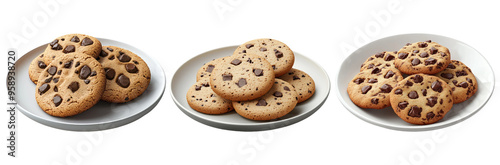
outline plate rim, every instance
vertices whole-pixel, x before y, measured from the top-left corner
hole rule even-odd
[[[73,123],[69,122],[61,121],[48,120],[38,115],[34,114],[16,102],[16,106],[19,110],[22,113],[29,118],[41,124],[54,128],[69,131],[98,131],[111,129],[123,126],[133,122],[138,119],[142,117],[154,109],[161,100],[164,94],[166,86],[166,77],[165,72],[161,65],[144,51],[133,46],[127,43],[111,39],[99,37],[95,37],[100,41],[107,41],[116,42],[127,46],[127,50],[131,48],[138,50],[145,53],[147,57],[151,59],[154,64],[158,66],[161,72],[160,74],[163,75],[163,79],[159,81],[162,82],[163,86],[161,93],[157,100],[143,110],[137,112],[129,116],[122,117],[114,120],[108,121],[102,121],[90,124],[78,123]],[[49,43],[46,43],[32,49],[18,58],[20,59],[31,53],[37,49],[42,48]],[[111,126],[104,128],[98,127],[105,124]],[[20,60],[16,60],[16,64],[17,62]]]
[[[245,124],[234,124],[205,118],[200,116],[201,114],[195,114],[188,112],[184,106],[176,99],[172,89],[174,88],[173,79],[177,76],[180,71],[180,68],[184,67],[188,63],[204,54],[219,50],[232,48],[236,49],[239,45],[230,45],[216,48],[205,51],[196,55],[192,57],[181,65],[177,69],[170,79],[170,94],[174,102],[179,109],[185,114],[194,120],[209,126],[220,129],[236,131],[258,131],[271,130],[288,126],[299,122],[307,118],[313,114],[322,107],[328,98],[330,94],[331,88],[331,81],[329,76],[325,69],[315,61],[300,53],[293,50],[294,54],[298,54],[308,60],[313,62],[317,66],[319,67],[326,77],[328,81],[326,95],[320,104],[316,105],[313,109],[301,115],[296,116],[282,120],[264,122],[256,124],[251,123]],[[264,126],[269,126],[271,127],[261,128]]]
[[[495,89],[495,76],[494,71],[488,61],[478,50],[462,41],[449,37],[441,35],[426,33],[406,33],[404,34],[400,34],[388,36],[374,40],[359,47],[344,58],[342,62],[338,67],[335,77],[336,79],[335,84],[337,92],[336,93],[339,100],[345,108],[352,114],[358,118],[368,123],[388,129],[400,131],[414,132],[421,131],[428,131],[435,130],[448,127],[454,125],[463,121],[469,118],[475,114],[483,108],[487,104],[493,93]],[[423,35],[439,37],[448,39],[462,44],[467,46],[477,52],[480,56],[486,63],[493,74],[492,77],[493,81],[491,91],[489,91],[488,95],[483,104],[476,109],[471,113],[465,115],[453,121],[436,123],[427,125],[419,125],[399,126],[389,125],[373,121],[366,118],[355,110],[350,108],[347,104],[346,100],[344,100],[341,94],[340,86],[338,85],[340,80],[339,78],[340,72],[343,66],[347,59],[360,49],[364,48],[366,46],[375,42],[379,42],[384,39],[402,37],[412,35]]]

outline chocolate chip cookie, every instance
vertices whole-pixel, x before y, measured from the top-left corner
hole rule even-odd
[[[461,62],[460,61],[452,60],[450,64],[448,65],[446,69],[434,75],[445,81],[451,87],[453,98],[454,103],[460,103],[468,99],[475,94],[478,88],[478,84],[475,77],[470,68]]]
[[[196,81],[199,81],[203,79],[209,80],[211,74],[214,68],[223,60],[229,57],[224,57],[216,59],[215,59],[211,61],[206,63],[198,70],[196,78]]]
[[[45,56],[44,57],[44,62],[47,64],[51,62],[51,61],[59,56],[74,52],[86,54],[95,58],[97,58],[101,50],[102,45],[99,40],[94,37],[88,35],[82,34],[69,34],[61,36],[55,39],[47,45],[47,47],[44,52]]]
[[[39,77],[41,72],[47,67],[47,64],[46,64],[43,59],[44,55],[43,53],[39,55],[34,59],[33,59],[30,65],[28,70],[29,72],[29,77],[32,82],[36,84],[37,84],[38,77]]]
[[[37,102],[41,109],[50,115],[60,117],[72,116],[83,112],[95,105],[101,98],[106,83],[103,69],[98,61],[92,57],[81,53],[70,53],[68,54],[54,59],[40,74],[36,88],[37,90],[35,96]]]
[[[273,85],[275,77],[273,69],[270,63],[260,56],[248,53],[244,53],[231,56],[223,60],[218,67],[214,68],[210,77],[210,83],[213,90],[216,94],[226,99],[234,101],[242,101],[253,100],[266,94]]]
[[[102,100],[115,103],[121,103],[128,102],[138,97],[146,90],[150,82],[151,76],[149,68],[145,61],[137,55],[130,51],[125,49],[114,46],[104,46],[98,58],[98,59],[105,71],[106,87],[102,97]]]
[[[279,77],[281,79],[289,83],[295,88],[297,93],[298,93],[299,97],[298,103],[305,101],[311,97],[312,97],[315,91],[315,84],[313,79],[306,73],[300,70],[293,68],[288,72],[288,73]]]
[[[388,67],[386,68],[391,67],[395,68],[394,61],[396,57],[397,51],[393,51],[395,52],[381,52],[371,56],[361,65],[360,71],[362,71],[366,69],[371,69],[375,67],[378,67],[382,69]]]
[[[277,40],[273,39],[263,38],[265,39],[258,39],[247,42],[241,45],[234,51],[233,55],[238,55],[248,53],[255,54],[265,58],[272,66],[276,77],[286,74],[292,67],[294,63],[294,54],[292,50],[285,44]]]
[[[448,111],[453,107],[453,100],[452,91],[449,85],[444,81],[437,77],[423,74],[417,74],[409,76],[397,84],[397,85],[390,94],[390,99],[391,105],[394,111],[400,118],[409,123],[414,124],[422,125],[435,123],[444,117]]]
[[[430,40],[423,42],[409,43],[398,51],[398,55],[395,61],[396,68],[398,68],[402,73],[409,74],[415,74],[419,73],[430,74],[435,74],[444,70],[446,67],[451,62],[450,57],[450,51],[445,47],[435,42]]]
[[[294,87],[289,83],[280,79],[276,78],[271,89],[263,96],[254,100],[248,101],[237,101],[233,102],[233,106],[238,114],[248,119],[255,120],[269,120],[276,119],[285,115],[291,112],[295,107],[298,102],[298,95],[295,91]]]
[[[402,74],[396,69],[391,67],[382,69],[376,67],[371,69],[366,69],[357,74],[353,79],[349,82],[347,90],[349,96],[353,103],[362,108],[381,109],[390,106],[389,94],[399,81],[401,81],[403,78]]]
[[[221,114],[229,112],[233,110],[232,102],[217,95],[211,88],[209,83],[209,79],[204,78],[200,81],[196,82],[188,91],[186,95],[187,101],[190,107],[199,112],[207,114]]]

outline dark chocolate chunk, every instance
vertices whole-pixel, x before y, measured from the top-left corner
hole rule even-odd
[[[353,81],[353,82],[357,84],[359,84],[363,83],[365,79],[363,78],[358,78]]]
[[[83,39],[81,43],[81,46],[85,46],[92,45],[94,43],[91,39],[86,37],[86,38]]]
[[[289,87],[288,86],[284,86],[284,90],[289,91],[290,91]]]
[[[392,90],[393,89],[391,85],[385,84],[381,86],[380,89],[382,93],[390,93]]]
[[[122,74],[121,74],[117,77],[116,82],[119,86],[120,86],[124,88],[127,88],[130,84],[130,79],[126,76]]]
[[[394,93],[399,95],[400,94],[404,93],[403,92],[403,90],[401,89],[396,89]]]
[[[101,50],[101,52],[99,56],[104,57],[108,56],[108,53],[103,50]]]
[[[42,69],[44,69],[48,66],[42,61],[38,61],[38,67]]]
[[[299,80],[300,78],[296,75],[294,75],[293,78],[293,80]]]
[[[79,89],[79,83],[75,81],[73,81],[68,87],[73,93]]]
[[[231,64],[236,66],[240,64],[241,64],[241,60],[237,59],[233,59],[235,60],[231,61]]]
[[[408,55],[408,53],[401,52],[400,54],[399,52],[398,58],[401,59],[406,59]]]
[[[415,75],[413,78],[414,82],[417,83],[421,83],[423,81],[423,77],[420,75]]]
[[[384,59],[385,61],[389,61],[394,60],[395,57],[392,55],[388,54]]]
[[[195,85],[195,90],[197,91],[201,90],[202,86]]]
[[[435,115],[433,112],[428,112],[426,116],[427,120],[428,120],[432,119]]]
[[[80,39],[76,36],[72,37],[70,41],[78,43],[79,41],[80,43]]]
[[[97,72],[96,71],[92,71],[90,76],[93,77],[91,76],[96,76],[97,74]]]
[[[206,71],[207,72],[211,73],[215,67],[214,65],[208,65]]]
[[[81,79],[85,79],[90,76],[91,72],[90,66],[89,68],[87,65],[85,65],[80,69],[79,78]]]
[[[51,47],[51,49],[56,50],[61,50],[62,48],[63,47],[59,44],[57,43]]]
[[[405,86],[413,86],[413,83],[412,82],[408,80],[405,84]]]
[[[75,46],[72,45],[68,45],[68,47],[67,45],[65,49],[64,47],[63,53],[68,53],[75,52]]]
[[[375,57],[378,58],[383,58],[384,56],[384,52],[379,53],[375,54]]]
[[[384,78],[388,79],[386,78],[390,78],[394,76],[396,74],[391,70],[389,70],[384,77]]]
[[[263,70],[261,69],[253,69],[253,73],[257,76],[263,76]]]
[[[361,90],[362,94],[366,94],[372,87],[373,86],[364,86],[364,88],[363,86]]]
[[[275,56],[278,58],[282,58],[283,57],[283,53],[282,52],[275,49],[274,52],[275,52]]]
[[[238,83],[237,84],[239,88],[240,86],[240,88],[246,85],[247,84],[246,79],[242,78],[238,81]]]
[[[59,78],[53,78],[53,82],[56,83],[59,81]]]
[[[268,48],[261,47],[259,50],[263,52],[268,50],[266,49]]]
[[[59,95],[55,95],[57,96],[54,96],[53,101],[56,107],[60,105],[62,103],[62,99]]]
[[[431,107],[433,107],[437,102],[438,98],[434,96],[427,98],[427,103],[425,104]]]
[[[111,80],[114,78],[116,73],[114,69],[110,68],[106,68],[105,71],[106,79]]]
[[[398,102],[398,106],[400,109],[404,109],[408,106],[408,102],[404,101],[399,103]]]
[[[417,99],[419,97],[417,92],[415,91],[410,91],[408,95],[409,98],[412,99]]]
[[[273,96],[278,97],[282,97],[283,95],[281,92],[277,91],[273,93]]]
[[[231,73],[226,73],[228,74],[224,74],[222,75],[223,81],[231,81],[233,76],[232,75]]]
[[[413,66],[419,65],[421,62],[418,58],[414,58],[411,63]]]
[[[50,89],[50,85],[48,84],[42,84],[38,89],[40,95],[44,94],[44,93]]]
[[[427,94],[427,90],[426,89],[422,89],[421,91],[423,96],[426,96]]]
[[[381,71],[382,70],[378,68],[374,68],[371,73],[374,74],[380,73]]]
[[[84,84],[89,84],[90,82],[91,81],[87,79],[83,81],[86,83]]]
[[[379,81],[377,79],[373,78],[372,78],[368,80],[368,83],[377,83]]]
[[[420,42],[419,44],[418,42],[418,45],[420,48],[424,48],[428,46],[428,44],[424,42]]]
[[[437,92],[442,92],[443,88],[442,87],[441,82],[437,81],[434,81],[431,85],[431,89],[432,89]]]
[[[267,101],[266,103],[265,99],[261,99],[261,101],[260,99],[256,105],[259,106],[266,106],[267,105]]]
[[[47,71],[50,75],[54,75],[57,71],[57,67],[53,66],[51,66]]]
[[[432,46],[429,50],[431,54],[436,54],[438,50],[435,48],[433,47]]]
[[[456,77],[464,76],[468,75],[466,71],[464,70],[460,71],[457,71],[456,73]]]
[[[451,63],[446,67],[452,69],[456,69],[456,66]]]
[[[125,54],[121,54],[118,56],[118,60],[121,62],[129,62],[131,60],[130,56],[129,56]]]
[[[467,88],[468,87],[468,83],[464,81],[464,82],[459,83],[458,86],[462,87],[463,88]]]
[[[67,61],[69,62],[65,62],[63,67],[66,68],[70,68],[72,64],[72,61]]]
[[[425,63],[425,65],[429,65],[434,64],[438,61],[437,60],[431,57],[429,58],[424,61]]]
[[[408,116],[415,117],[421,117],[422,108],[419,107],[415,105],[416,106],[412,106],[408,113]]]
[[[247,44],[246,47],[248,49],[252,48],[253,47],[255,46],[252,44]]]
[[[371,103],[374,104],[378,104],[379,103],[379,99],[377,98],[373,98],[372,100],[371,98]]]
[[[454,77],[453,74],[449,73],[441,73],[441,75],[440,76],[447,79],[452,79]]]
[[[106,49],[110,51],[111,52],[115,51],[111,48],[107,47]]]
[[[138,71],[138,69],[134,64],[130,63],[125,65],[125,70],[126,68],[127,72],[132,73],[137,73]]]
[[[423,58],[425,58],[429,56],[427,52],[422,52],[419,56]]]

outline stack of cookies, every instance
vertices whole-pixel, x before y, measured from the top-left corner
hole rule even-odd
[[[376,109],[380,109],[391,106],[396,114],[402,119],[408,123],[422,125],[435,123],[444,117],[448,111],[452,108],[453,104],[460,103],[470,98],[478,89],[477,82],[470,68],[461,62],[455,60],[451,60],[451,55],[449,49],[435,42],[430,40],[423,42],[409,43],[398,51],[377,53],[368,58],[361,66],[360,72],[349,82],[347,91],[352,102],[361,108]]]
[[[270,120],[279,118],[291,112],[298,103],[305,101],[313,95],[315,90],[315,85],[313,79],[306,73],[298,69],[292,68],[295,60],[293,51],[285,44],[277,40],[271,39],[257,39],[245,43],[241,45],[234,51],[233,55],[212,60],[203,65],[198,71],[196,78],[196,82],[188,91],[186,96],[188,104],[196,111],[207,114],[223,114],[235,110],[237,113],[245,118],[253,120]]]
[[[69,34],[57,38],[47,45],[45,51],[34,59],[31,63],[29,69],[29,76],[32,82],[36,84],[36,100],[41,109],[50,115],[60,117],[66,117],[75,115],[83,112],[89,109],[101,100],[114,103],[123,103],[128,102],[138,97],[145,91],[149,84],[150,80],[150,72],[146,63],[137,55],[125,49],[113,46],[102,46],[100,41],[94,37],[83,34]]]

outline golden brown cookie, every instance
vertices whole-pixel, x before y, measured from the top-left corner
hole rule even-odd
[[[452,90],[454,103],[460,103],[468,99],[475,94],[478,89],[478,84],[476,79],[470,68],[461,62],[460,61],[452,60],[450,64],[448,65],[446,69],[434,75],[445,81],[450,86]]]
[[[209,79],[204,79],[197,82],[187,91],[186,98],[188,103],[190,107],[199,112],[207,114],[221,114],[229,112],[233,110],[232,102],[217,95],[211,88],[209,83]]]
[[[221,58],[215,59],[211,61],[206,63],[198,70],[196,78],[196,81],[199,81],[203,79],[209,80],[211,74],[214,68],[226,58],[229,58],[227,57],[223,57]]]
[[[94,37],[88,35],[82,34],[68,34],[59,37],[50,42],[47,46],[44,52],[45,56],[44,57],[44,62],[47,64],[51,62],[51,61],[59,56],[74,52],[81,53],[97,58],[101,50],[102,46],[99,40]]]
[[[392,67],[395,68],[394,62],[397,52],[398,51],[390,52],[386,51],[388,52],[381,52],[371,56],[361,65],[360,72],[366,69],[371,69],[375,67],[379,67],[381,69],[388,67]]]
[[[299,97],[298,103],[305,101],[311,97],[312,97],[315,92],[315,84],[313,79],[306,73],[300,70],[293,68],[288,72],[288,73],[281,76],[279,78],[291,84],[295,88],[297,93],[298,93]]]
[[[34,59],[33,59],[30,65],[28,70],[29,72],[29,77],[32,82],[36,84],[37,84],[38,78],[39,77],[41,72],[47,67],[47,64],[46,64],[43,59],[44,55],[43,53],[39,55]]]
[[[402,73],[409,74],[416,74],[420,73],[429,74],[434,74],[439,72],[445,69],[451,61],[450,58],[450,51],[445,47],[435,42],[429,40],[424,42],[409,43],[398,51],[398,56],[395,60],[395,65]]]

